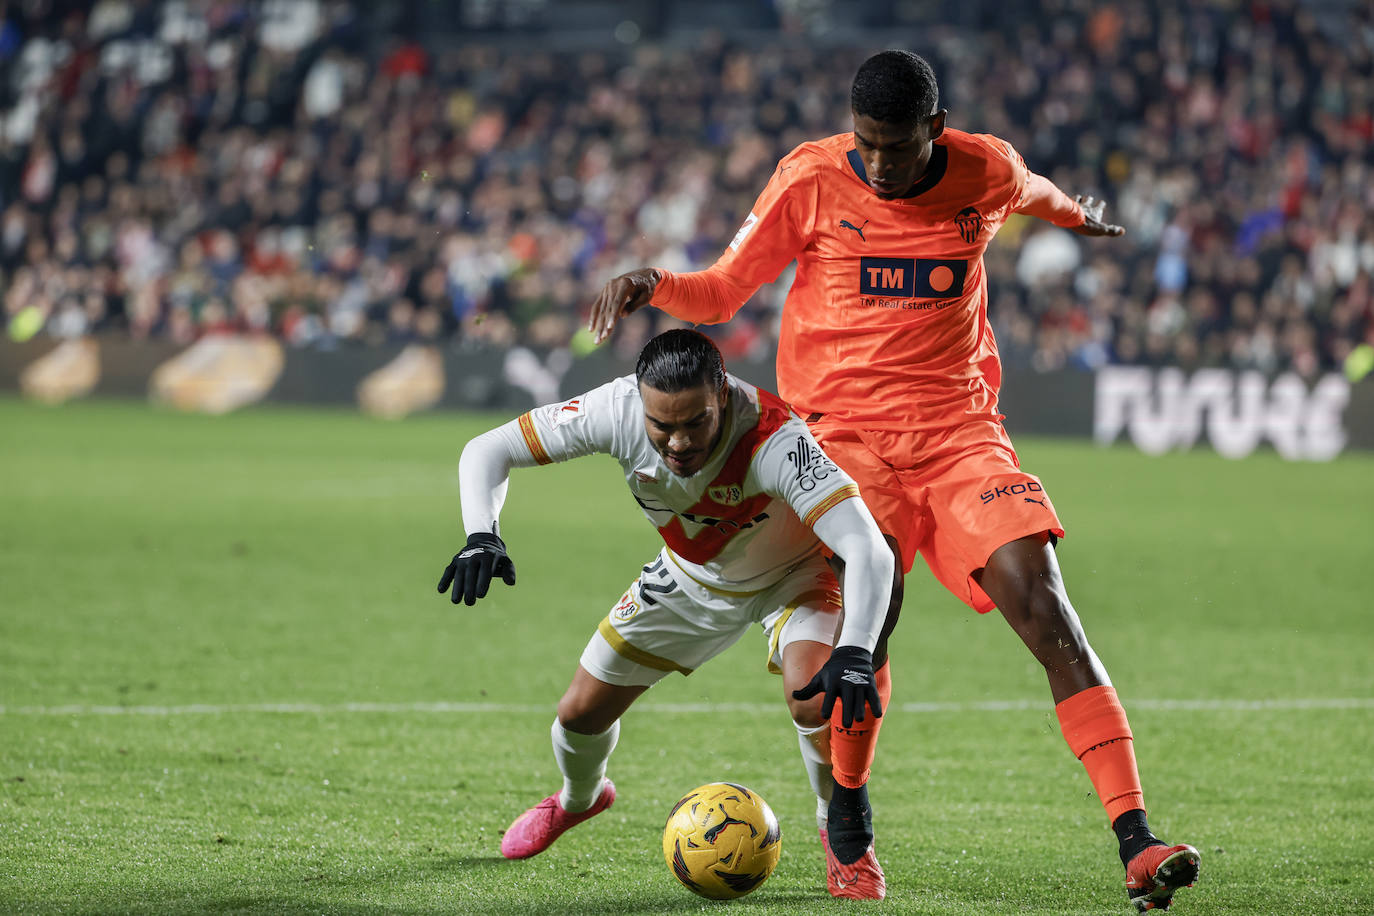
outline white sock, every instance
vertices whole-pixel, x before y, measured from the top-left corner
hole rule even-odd
[[[798,734],[801,753],[807,774],[817,798],[817,822],[820,827],[825,827],[828,808],[828,804],[833,788],[832,769],[830,753],[830,725],[826,723],[814,728],[808,728],[794,722]]]
[[[551,729],[551,735],[555,759],[565,781],[558,800],[566,812],[573,813],[588,810],[599,796],[607,762],[618,740],[620,725],[618,720],[602,734],[586,735],[567,731],[556,718]]]

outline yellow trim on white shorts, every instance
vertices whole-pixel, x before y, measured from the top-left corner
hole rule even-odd
[[[616,631],[608,615],[598,626],[598,632],[616,653],[629,660],[645,667],[667,672],[677,671],[685,676],[691,674],[694,669],[686,668],[671,660],[653,654],[632,645]]]
[[[767,670],[773,674],[782,674],[782,669],[773,660],[774,655],[778,653],[778,646],[783,628],[797,608],[815,599],[827,599],[826,603],[831,604],[838,608],[842,606],[842,599],[837,589],[816,589],[802,594],[786,607],[772,629],[770,635],[767,656]]]

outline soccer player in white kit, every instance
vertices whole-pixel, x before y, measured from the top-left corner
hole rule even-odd
[[[673,670],[686,675],[733,644],[755,622],[764,627],[770,671],[780,674],[808,776],[817,796],[817,824],[827,853],[827,886],[835,896],[882,899],[886,884],[872,848],[857,862],[842,866],[829,850],[824,819],[832,788],[829,718],[838,700],[844,725],[882,714],[871,658],[886,611],[893,572],[893,557],[852,479],[823,455],[805,424],[778,397],[727,374],[716,346],[700,332],[674,329],[651,340],[640,354],[635,375],[622,377],[562,403],[539,407],[468,442],[459,463],[466,546],[446,568],[438,590],[470,605],[486,595],[493,575],[514,586],[515,571],[498,530],[510,470],[604,452],[620,461],[631,493],[665,543],[592,634],[552,726],[553,748],[564,786],[517,819],[504,835],[500,849],[507,859],[528,858],[546,849],[562,832],[611,806],[616,790],[604,771],[619,734],[619,718],[645,690]],[[826,558],[826,548],[845,563],[843,592]]]

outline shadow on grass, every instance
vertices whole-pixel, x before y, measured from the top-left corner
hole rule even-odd
[[[598,900],[588,900],[585,895],[569,894],[567,898],[555,901],[525,901],[508,904],[489,902],[474,903],[462,912],[492,916],[515,916],[520,913],[535,916],[564,916],[569,913],[588,914],[595,916],[637,916],[641,914],[668,914],[680,912],[701,912],[704,907],[729,905],[732,910],[766,909],[772,911],[783,909],[796,913],[814,912],[832,898],[825,892],[798,892],[768,893],[727,901],[711,901],[684,891],[664,894],[650,894],[623,892],[616,896],[608,892],[598,894]]]
[[[651,888],[616,886],[585,874],[576,863],[570,863],[562,872],[566,879],[561,891],[549,899],[524,899],[510,902],[491,899],[467,901],[460,908],[460,912],[493,916],[528,914],[532,916],[562,916],[573,913],[595,916],[630,916],[634,914],[697,912],[715,903],[669,883]],[[834,900],[821,888],[813,890],[767,890],[728,902],[733,909],[777,911],[778,907],[797,912],[813,912],[825,902]],[[444,874],[473,869],[488,873],[521,865],[499,856],[447,856],[429,859],[416,869],[428,879],[442,880]]]
[[[162,916],[166,914],[206,913],[221,914],[288,914],[325,912],[345,916],[379,916],[383,914],[401,914],[411,916],[437,912],[433,907],[400,907],[385,904],[327,903],[288,895],[258,894],[211,895],[185,895],[164,901],[131,901],[127,896],[113,895],[106,901],[93,895],[84,898],[78,903],[50,901],[5,901],[6,912],[20,912],[28,914],[60,913],[64,916]],[[460,906],[448,910],[457,913],[470,912],[466,907]]]

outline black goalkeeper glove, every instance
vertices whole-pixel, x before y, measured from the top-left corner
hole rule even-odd
[[[469,606],[473,606],[477,599],[487,596],[493,575],[498,576],[511,586],[516,582],[515,570],[501,537],[491,533],[480,532],[469,535],[465,548],[453,558],[446,568],[438,585],[438,592],[444,594],[452,583],[452,603],[457,604],[461,599]]]
[[[828,660],[806,686],[792,692],[796,700],[806,700],[824,691],[821,715],[829,721],[836,699],[842,700],[843,726],[848,729],[856,721],[862,722],[865,717],[864,708],[867,703],[875,718],[883,715],[882,705],[876,686],[871,652],[857,646],[842,646],[834,648]]]

